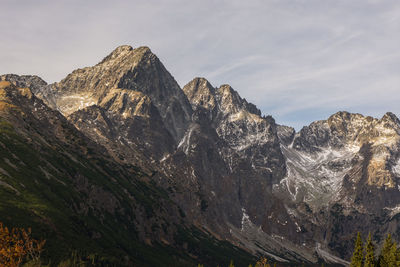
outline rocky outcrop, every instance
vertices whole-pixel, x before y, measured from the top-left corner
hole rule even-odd
[[[21,75],[11,74],[8,74],[4,75],[0,75],[0,80],[12,82],[11,83],[18,87],[23,88],[31,88],[29,89],[33,91],[31,92],[36,92],[42,88],[47,86],[47,84],[44,80],[37,76],[33,75]]]
[[[223,85],[218,88],[213,88],[209,82],[203,78],[195,78],[183,88],[194,110],[201,108],[205,109],[208,113],[210,122],[215,129],[218,135],[227,145],[228,150],[221,152],[231,171],[237,167],[238,160],[233,160],[235,153],[241,160],[246,159],[254,170],[275,182],[280,180],[285,173],[284,164],[284,160],[280,150],[275,121],[270,117],[262,117],[260,111],[252,104],[241,98],[237,92],[228,85]]]
[[[152,102],[149,97],[138,91],[123,89],[110,89],[108,93],[99,103],[74,112],[68,116],[68,119],[80,130],[92,139],[106,147],[116,160],[128,163],[136,162],[140,166],[152,169],[147,161],[152,161],[159,160],[174,150],[174,140],[170,133],[166,128],[159,112]]]
[[[299,197],[294,193],[308,191],[308,200],[312,201],[320,198],[311,191],[320,191],[323,196],[331,195],[324,201],[318,200],[318,206],[325,204],[338,201],[338,195],[342,190],[344,181],[348,184],[359,187],[360,183],[379,188],[397,188],[397,165],[400,136],[400,126],[399,121],[393,113],[387,113],[380,119],[344,112],[338,112],[324,121],[315,122],[304,128],[294,136],[291,145],[287,142],[282,149],[286,155],[289,172],[287,180],[288,189],[295,199]],[[317,180],[321,186],[309,184]],[[322,192],[328,188],[329,193]]]

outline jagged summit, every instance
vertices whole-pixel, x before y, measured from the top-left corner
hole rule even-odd
[[[394,113],[390,112],[386,112],[381,119],[382,122],[387,123],[387,126],[390,126],[399,129],[400,124],[400,120],[399,119]]]
[[[237,91],[234,90],[230,85],[226,84],[220,86],[217,90],[220,101],[223,108],[225,112],[229,113],[233,112],[237,112],[242,109],[244,109],[251,113],[261,116],[261,112],[254,104],[250,103],[248,103],[246,99],[240,97]]]
[[[120,46],[119,46],[113,50],[113,51],[110,55],[110,56],[113,55],[125,54],[126,53],[133,50],[134,48],[132,46],[128,45],[122,45]],[[136,49],[138,49],[142,48],[140,47],[138,48]],[[147,46],[146,49],[149,49]]]
[[[304,201],[314,208],[319,209],[332,203],[340,203],[345,206],[350,205],[354,199],[366,201],[372,196],[365,196],[365,191],[375,189],[396,190],[399,183],[398,177],[400,173],[399,163],[400,127],[398,118],[392,113],[387,113],[380,119],[344,111],[340,111],[332,115],[328,119],[314,122],[304,127],[294,135],[286,128],[281,128],[279,136],[281,137],[282,149],[286,159],[287,173],[283,183],[294,199]],[[381,197],[375,206],[389,205],[385,198]],[[397,191],[397,195],[391,197],[398,199],[399,195]]]
[[[341,121],[345,122],[349,122],[357,120],[362,120],[366,122],[371,122],[375,121],[376,122],[380,121],[380,122],[384,121],[396,123],[400,124],[400,120],[398,118],[395,114],[391,112],[387,112],[379,119],[380,118],[375,118],[371,116],[366,116],[359,113],[353,113],[346,111],[338,111],[330,116],[327,120],[328,122]]]
[[[261,116],[261,112],[254,104],[246,102],[246,99],[240,97],[237,91],[236,91],[228,84],[224,84],[217,88],[213,87],[210,82],[206,78],[195,78],[183,87],[183,90],[193,107],[195,109],[200,106],[210,111],[217,107],[221,111],[226,115],[233,114],[237,113],[243,110],[256,115]]]
[[[75,70],[60,82],[42,88],[34,92],[51,107],[58,110],[63,114],[68,116],[77,111],[93,105],[99,105],[113,90],[117,89],[138,91],[148,96],[152,103],[158,110],[167,128],[176,141],[180,140],[190,120],[192,111],[190,104],[176,81],[166,69],[157,56],[153,54],[149,48],[144,46],[134,49],[130,46],[124,45],[118,47],[106,57],[101,62],[94,66]]]
[[[375,118],[357,113],[352,113],[344,111],[340,111],[332,115],[327,119],[314,122],[307,126],[303,127],[297,135],[294,141],[294,148],[313,149],[313,147],[324,146],[340,147],[344,143],[349,144],[351,143],[358,146],[368,142],[377,143],[386,142],[392,139],[389,138],[400,134],[400,120],[392,113],[388,112],[380,119]]]
[[[246,158],[251,154],[251,168],[262,174],[270,180],[278,180],[283,171],[284,173],[281,154],[279,150],[278,138],[275,121],[270,117],[262,117],[259,109],[254,105],[248,102],[243,98],[228,84],[224,84],[217,88],[211,85],[209,81],[204,78],[195,78],[190,82],[184,86],[183,90],[191,103],[194,111],[203,110],[207,111],[210,123],[214,128],[220,138],[229,145],[232,150],[239,154],[241,158]],[[231,161],[232,156],[230,152],[224,156],[227,162]],[[276,171],[277,175],[271,175],[272,170]],[[276,152],[274,156],[267,155]],[[232,164],[230,167],[235,168]]]
[[[39,90],[41,88],[46,86],[47,84],[41,77],[34,75],[22,75],[10,74],[0,75],[0,80],[7,81],[8,81],[14,84],[15,86],[20,87],[28,87],[33,91]]]
[[[132,46],[128,45],[121,45],[115,49],[99,63],[97,64],[99,65],[104,64],[107,62],[111,62],[125,58],[134,56],[135,57],[139,57],[143,56],[147,54],[151,55],[155,55],[151,52],[150,48],[146,46],[142,46],[134,49]]]
[[[215,88],[211,85],[209,81],[203,78],[196,77],[186,85],[183,88],[183,90],[193,107],[196,108],[200,106],[208,110],[214,109],[216,105],[216,92]]]

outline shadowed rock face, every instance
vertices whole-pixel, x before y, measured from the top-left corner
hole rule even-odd
[[[258,108],[244,99],[229,85],[214,87],[204,78],[195,78],[181,89],[156,56],[146,47],[120,46],[95,66],[76,70],[60,82],[49,85],[36,76],[3,75],[3,89],[11,87],[30,87],[34,98],[61,112],[57,116],[68,119],[80,132],[102,147],[119,163],[136,165],[151,176],[151,180],[166,190],[171,198],[182,210],[187,221],[206,230],[218,238],[227,240],[254,253],[264,253],[279,260],[316,262],[319,257],[344,264],[337,256],[349,260],[355,232],[360,231],[382,237],[389,231],[399,237],[393,229],[399,225],[400,201],[399,183],[400,173],[400,122],[394,114],[388,112],[380,119],[340,111],[326,120],[314,122],[297,133],[290,127],[276,124],[272,116],[262,116]],[[18,89],[21,93],[29,95],[30,89]],[[5,110],[9,102],[0,100]]]
[[[195,78],[183,88],[194,110],[204,110],[207,118],[220,139],[224,141],[224,148],[220,154],[237,182],[239,202],[242,206],[247,238],[252,236],[252,227],[259,225],[269,237],[276,236],[267,244],[290,240],[309,249],[315,248],[320,257],[327,257],[329,250],[347,259],[350,255],[354,231],[375,231],[377,236],[384,236],[389,226],[397,223],[396,213],[400,202],[400,195],[398,191],[399,121],[394,114],[388,113],[380,119],[344,112],[338,112],[325,121],[314,122],[297,133],[291,127],[276,125],[271,118],[261,117],[259,111],[244,100],[227,84],[215,89],[205,78]],[[377,219],[385,225],[377,230],[374,225]],[[307,258],[307,254],[297,248],[292,250]],[[272,184],[272,189],[262,184],[267,181]],[[264,179],[257,180],[257,174],[261,174]],[[239,237],[244,244],[246,238]],[[260,207],[260,202],[264,207],[264,211]]]
[[[290,196],[292,201],[296,202],[298,207],[304,203],[313,211],[313,220],[315,220],[315,233],[320,232],[326,245],[344,257],[349,257],[352,250],[352,239],[354,232],[361,231],[367,234],[369,230],[377,236],[383,237],[393,225],[398,225],[397,211],[400,201],[398,164],[399,160],[400,122],[393,113],[387,113],[380,119],[344,112],[338,112],[326,120],[315,122],[305,127],[293,136],[290,143],[287,137],[287,128],[280,129],[286,139],[282,143],[281,148],[286,159],[287,173],[280,183],[274,187],[276,193]],[[382,227],[376,227],[378,220]]]

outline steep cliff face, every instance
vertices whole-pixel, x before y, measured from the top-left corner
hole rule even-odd
[[[223,85],[218,88],[213,88],[209,82],[203,78],[195,78],[183,88],[194,110],[200,107],[204,108],[208,113],[210,122],[220,138],[226,142],[227,146],[226,153],[222,152],[225,160],[232,172],[236,168],[238,161],[233,159],[235,153],[241,160],[246,160],[257,173],[264,176],[272,182],[279,181],[285,173],[284,160],[279,145],[275,121],[270,117],[262,117],[260,111],[252,104],[241,98],[233,88],[228,85]]]
[[[261,117],[258,109],[244,100],[227,84],[215,89],[205,78],[196,78],[183,88],[194,110],[205,109],[210,125],[214,127],[219,138],[224,141],[224,147],[220,153],[236,182],[239,189],[240,203],[243,209],[243,223],[252,226],[259,226],[268,237],[274,237],[268,244],[289,240],[309,250],[314,250],[320,256],[336,262],[346,263],[330,254],[330,250],[347,259],[351,250],[353,233],[358,231],[375,232],[377,236],[383,236],[397,221],[396,216],[400,199],[398,189],[399,121],[394,114],[388,113],[380,119],[344,112],[338,112],[325,121],[314,122],[297,133],[290,127],[278,125],[269,117]],[[307,255],[296,246],[290,250],[299,256],[312,261],[312,256]],[[376,231],[373,222],[378,219],[384,226]],[[247,237],[251,236],[251,227],[247,227]],[[272,184],[272,190],[267,186],[265,182]],[[259,208],[262,202],[264,209]],[[269,246],[270,252],[275,250]]]
[[[127,163],[135,162],[147,169],[151,168],[147,161],[152,161],[159,160],[169,153],[171,153],[175,146],[173,137],[166,128],[161,116],[149,97],[138,91],[123,89],[110,89],[107,94],[97,105],[93,105],[74,112],[67,117],[76,127],[98,143],[106,147],[116,160]]]
[[[190,104],[177,83],[154,54],[146,47],[133,48],[129,46],[120,46],[95,66],[76,70],[60,82],[45,86],[35,87],[34,93],[51,107],[58,110],[72,122],[78,128],[92,139],[105,146],[117,161],[130,162],[137,162],[145,169],[152,169],[150,162],[158,161],[171,152],[181,139],[190,122],[192,110]]]
[[[82,157],[92,157],[89,152],[95,150],[97,154],[103,154],[125,175],[132,175],[132,169],[139,168],[147,185],[161,191],[171,203],[146,219],[142,213],[135,211],[136,221],[120,222],[129,229],[129,223],[140,225],[140,240],[149,243],[157,240],[176,248],[188,249],[188,245],[174,235],[179,227],[190,225],[221,240],[226,240],[254,254],[264,254],[281,261],[317,262],[319,258],[343,264],[349,259],[354,235],[356,231],[371,232],[379,239],[389,232],[400,238],[395,229],[399,224],[400,202],[399,182],[400,174],[400,122],[394,114],[388,112],[380,119],[340,111],[325,120],[315,122],[297,132],[291,127],[276,124],[272,116],[263,116],[258,108],[244,99],[229,85],[215,87],[204,78],[195,78],[181,89],[156,56],[146,47],[120,46],[95,66],[76,70],[60,82],[48,85],[37,76],[2,75],[0,81],[0,113],[16,126],[22,121],[8,114],[27,114],[28,120],[43,124],[31,139],[52,142],[64,141],[60,146],[69,146],[69,136],[60,130],[66,128],[74,132],[75,139],[86,140],[81,149],[86,151]],[[111,211],[126,209],[121,203],[136,196],[124,193],[122,198],[110,197],[110,202],[90,202],[102,203]],[[93,194],[84,178],[77,176],[75,185],[85,194]],[[148,226],[147,222],[154,224],[154,234]],[[27,138],[34,132],[21,131]],[[163,225],[169,220],[173,221],[173,226]],[[99,188],[96,194],[105,196]],[[108,175],[109,180],[116,180],[112,175]],[[3,174],[11,171],[0,169]],[[73,153],[80,153],[76,147]]]
[[[331,116],[328,120],[315,122],[304,128],[292,138],[292,143],[282,144],[282,148],[287,160],[288,174],[282,182],[294,200],[303,201],[317,208],[339,201],[343,194],[350,198],[351,187],[369,186],[387,190],[397,188],[398,182],[397,166],[400,135],[399,121],[393,113],[387,113],[380,119],[344,112],[339,112]]]
[[[284,127],[280,129],[280,136],[284,137],[286,141],[282,141],[281,147],[286,159],[287,173],[284,179],[278,184],[274,185],[274,194],[290,196],[292,202],[299,204],[297,210],[300,214],[304,202],[311,211],[313,215],[308,219],[314,220],[314,226],[307,225],[308,230],[313,228],[316,235],[324,236],[320,242],[348,259],[351,250],[353,233],[357,231],[370,232],[382,238],[393,226],[398,224],[397,211],[400,200],[398,168],[399,146],[399,121],[393,113],[387,113],[380,119],[344,112],[338,112],[326,120],[315,122],[304,128],[298,133],[288,135],[288,129]],[[381,227],[375,227],[378,221]],[[299,217],[305,218],[304,213]]]
[[[205,223],[230,240],[248,249],[254,253],[269,253],[268,255],[280,261],[317,261],[313,249],[299,246],[295,244],[300,234],[298,230],[297,222],[293,220],[282,202],[272,191],[272,185],[278,183],[286,173],[284,157],[280,149],[280,144],[275,121],[270,117],[262,117],[260,111],[252,104],[241,98],[237,92],[227,84],[215,89],[205,78],[196,78],[183,87],[196,115],[195,126],[188,131],[179,146],[193,162],[202,162],[206,164],[194,166],[195,173],[200,173],[199,182],[204,189],[202,194],[206,197],[207,203],[212,203],[210,209],[211,214],[204,213],[204,218],[218,218],[218,221],[207,219]],[[207,153],[198,153],[207,149]],[[198,136],[204,137],[200,142]],[[223,226],[220,230],[216,225]]]
[[[191,108],[187,100],[179,86],[160,61],[147,47],[141,47],[134,49],[129,46],[120,46],[95,66],[76,70],[71,73],[62,81],[33,92],[43,99],[49,106],[58,110],[63,114],[67,116],[80,109],[103,102],[103,98],[110,98],[109,93],[113,94],[110,90],[119,88],[141,92],[149,97],[154,105],[158,110],[170,133],[176,141],[180,140],[185,131],[190,120],[191,112]]]

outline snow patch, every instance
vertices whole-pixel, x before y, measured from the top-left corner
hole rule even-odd
[[[193,133],[194,127],[191,127],[185,134],[181,140],[178,145],[178,148],[182,148],[183,152],[187,155],[188,155],[190,146],[190,141],[192,133]]]
[[[162,159],[161,158],[160,162],[164,162],[165,160],[169,158],[170,154],[165,154],[167,155],[164,155]]]
[[[341,188],[344,176],[349,171],[352,166],[351,161],[359,150],[358,146],[352,145],[346,146],[340,149],[329,147],[321,147],[319,152],[310,153],[281,145],[282,151],[286,159],[287,175],[281,181],[279,186],[273,188],[277,189],[280,187],[286,188],[293,200],[303,200],[312,205],[322,206],[327,204],[331,201],[335,199]]]
[[[392,166],[392,170],[395,175],[400,176],[400,158],[396,161],[395,165]]]
[[[67,115],[71,114],[76,111],[79,110],[83,109],[89,106],[95,105],[96,103],[95,99],[93,98],[91,94],[77,94],[75,95],[70,95],[61,97],[57,102],[58,110],[65,115]]]
[[[388,210],[390,211],[390,218],[392,218],[396,215],[400,213],[400,205],[397,205],[397,206],[390,208],[386,207],[383,209]]]
[[[244,226],[246,225],[250,225],[251,227],[252,223],[250,220],[245,208],[242,208],[242,215],[241,226],[241,230],[244,231]]]

